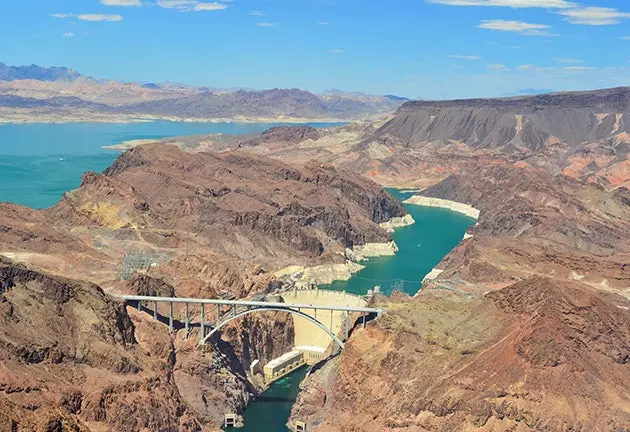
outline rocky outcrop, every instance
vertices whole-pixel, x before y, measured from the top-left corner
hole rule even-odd
[[[455,281],[461,288],[482,292],[499,288],[531,274],[552,275],[567,280],[578,279],[607,290],[613,289],[624,295],[630,280],[629,270],[625,264],[630,252],[626,239],[630,234],[630,207],[623,201],[628,192],[623,188],[611,193],[596,185],[585,185],[563,176],[556,177],[538,170],[497,165],[452,176],[422,192],[424,195],[468,203],[482,211],[477,225],[469,230],[474,236],[460,243],[439,266],[443,271],[439,279]]]
[[[266,272],[290,265],[312,266],[343,263],[343,250],[361,244],[390,241],[389,234],[378,225],[394,217],[402,217],[406,213],[399,203],[374,183],[325,164],[311,164],[305,167],[294,167],[263,157],[239,152],[188,154],[172,146],[148,145],[126,151],[103,175],[87,172],[79,189],[69,192],[57,206],[40,212],[7,205],[0,206],[0,222],[7,228],[0,231],[0,252],[33,266],[101,283],[119,278],[128,279],[135,272],[149,272],[174,287],[174,291],[187,295],[216,295],[226,291],[240,298],[256,291],[265,292],[272,281]],[[279,129],[270,134],[285,133]],[[145,279],[138,285],[147,286]],[[305,129],[302,135],[313,132]]]
[[[175,297],[175,290],[173,286],[161,279],[151,277],[145,274],[141,274],[135,273],[127,283],[127,287],[133,295],[160,297]]]
[[[123,304],[110,298],[98,286],[47,275],[0,259],[0,320],[3,324],[0,330],[0,360],[7,373],[0,373],[0,430],[111,430],[116,431],[165,430],[198,431],[215,429],[226,412],[241,412],[257,391],[247,380],[240,361],[225,342],[199,350],[195,339],[186,340],[179,336],[171,337],[162,325],[134,310],[127,311]],[[282,334],[293,327],[276,324]],[[252,331],[265,327],[266,322],[251,326]]]
[[[506,430],[533,431],[586,430],[623,430],[630,426],[627,404],[630,334],[627,324],[627,309],[630,303],[617,296],[603,293],[578,282],[559,283],[543,278],[531,278],[480,299],[464,301],[459,298],[441,298],[424,295],[413,300],[397,298],[383,304],[390,312],[364,330],[356,330],[339,359],[321,369],[308,379],[291,418],[307,421],[310,429],[317,431],[380,431],[394,428],[401,431]]]
[[[26,430],[37,429],[40,421],[50,422],[52,428],[101,428],[124,431],[151,430],[198,430],[217,426],[226,412],[242,412],[259,389],[248,380],[248,366],[256,359],[264,363],[288,351],[294,341],[294,324],[289,316],[274,314],[250,315],[227,326],[208,349],[198,349],[196,328],[187,340],[181,331],[172,335],[150,314],[125,309],[122,304],[112,301],[98,285],[50,276],[36,268],[101,283],[116,291],[148,296],[211,297],[241,298],[275,290],[283,283],[270,272],[287,264],[303,264],[326,276],[339,274],[336,265],[349,274],[342,252],[347,248],[372,242],[388,242],[391,236],[378,223],[406,215],[402,206],[374,183],[322,163],[298,168],[262,157],[234,151],[216,155],[185,153],[174,147],[156,145],[136,148],[123,154],[104,174],[86,173],[80,188],[67,193],[58,205],[42,212],[11,205],[0,205],[0,254],[27,263],[28,267],[8,263],[0,267],[0,289],[7,325],[0,332],[0,353],[12,375],[1,384],[9,391],[0,401],[6,423]],[[177,305],[174,311],[176,321],[183,320],[184,308]],[[199,319],[199,309],[190,311],[193,320]],[[57,392],[64,395],[61,402],[56,399]]]
[[[229,343],[235,357],[246,371],[248,370],[253,361],[258,360],[263,365],[276,358],[290,351],[294,345],[294,329],[291,314],[277,312],[268,312],[248,315],[241,320],[232,323],[222,331],[222,340]]]

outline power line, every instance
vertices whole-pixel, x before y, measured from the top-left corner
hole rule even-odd
[[[413,283],[422,283],[422,281],[414,280],[409,280],[396,278],[390,279],[376,279],[368,278],[358,275],[356,275],[352,277],[354,278],[361,279],[368,281],[375,282],[397,282],[399,281]]]

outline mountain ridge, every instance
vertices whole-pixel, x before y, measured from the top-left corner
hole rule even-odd
[[[285,89],[279,88],[258,90],[244,89],[224,89],[168,83],[154,83],[124,82],[86,77],[71,69],[63,67],[43,68],[35,65],[12,67],[0,63],[0,99],[0,122],[18,121],[22,122],[69,118],[80,121],[131,121],[140,116],[146,119],[156,118],[206,120],[210,119],[271,120],[311,119],[316,121],[357,120],[390,114],[402,103],[409,99],[396,96],[335,92],[318,94],[298,88]],[[86,102],[82,104],[76,101],[59,99],[51,103],[52,98],[73,97]],[[16,108],[24,111],[6,111]]]
[[[82,75],[76,71],[70,68],[59,66],[54,66],[46,68],[34,64],[26,66],[9,66],[1,62],[0,63],[0,81],[9,81],[29,79],[33,79],[45,81],[71,81],[82,77]]]

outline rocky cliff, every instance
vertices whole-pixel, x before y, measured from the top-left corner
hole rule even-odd
[[[320,162],[298,167],[243,152],[191,155],[171,146],[154,145],[133,149],[122,155],[104,174],[87,173],[79,190],[69,191],[55,208],[39,211],[10,204],[0,204],[0,312],[5,324],[0,331],[0,354],[5,372],[0,371],[0,426],[15,430],[102,430],[125,431],[160,430],[214,430],[226,412],[241,412],[259,390],[247,380],[248,367],[254,359],[266,362],[285,353],[294,341],[291,316],[263,313],[225,327],[222,339],[203,349],[197,348],[198,334],[196,328],[187,340],[181,331],[170,335],[162,323],[152,320],[152,316],[111,300],[107,290],[145,295],[205,297],[243,297],[276,289],[280,285],[272,271],[289,264],[309,265],[342,262],[345,247],[391,239],[378,223],[404,215],[402,206],[374,183]],[[175,320],[183,320],[184,308],[175,307]],[[191,318],[199,322],[199,310],[191,310]]]
[[[546,278],[533,277],[481,298],[470,300],[454,297],[443,298],[427,295],[414,299],[393,298],[382,303],[391,312],[365,330],[357,330],[340,358],[310,377],[293,413],[293,418],[307,420],[312,430],[323,431],[473,431],[559,431],[582,430],[621,431],[630,428],[630,414],[628,392],[630,337],[627,315],[628,301],[614,295],[605,295],[579,282],[559,283]]]
[[[177,430],[198,431],[205,427],[212,431],[224,410],[233,410],[245,404],[252,392],[241,373],[217,352],[186,351],[158,325],[137,317],[132,320],[122,303],[113,300],[96,285],[64,279],[35,271],[2,259],[0,263],[0,318],[3,324],[0,330],[0,429],[16,431],[67,431],[109,430],[120,431]],[[196,386],[209,394],[221,393],[223,397],[215,399],[209,413],[191,408],[187,394],[178,390],[183,384]],[[200,365],[193,369],[191,362]]]

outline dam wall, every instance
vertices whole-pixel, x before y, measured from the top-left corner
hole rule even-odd
[[[475,219],[479,219],[480,211],[470,205],[438,198],[427,197],[419,195],[415,195],[404,201],[405,204],[418,205],[422,206],[444,208],[453,211],[458,212]]]
[[[323,358],[332,348],[334,344],[329,334],[302,317],[292,315],[295,333],[294,340],[294,349],[304,352],[306,362],[312,364]],[[363,297],[338,291],[315,289],[317,290],[297,290],[281,294],[284,301],[288,303],[315,305],[342,306],[350,306],[363,307],[367,306],[367,302]],[[326,311],[303,308],[302,312],[309,315],[328,327],[337,335],[343,335],[345,331],[345,312],[339,311]],[[350,326],[357,317],[350,316]]]

